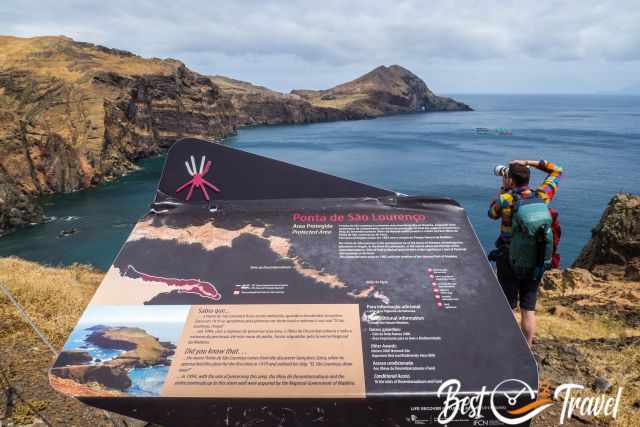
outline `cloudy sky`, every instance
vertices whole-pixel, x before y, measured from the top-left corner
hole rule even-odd
[[[636,0],[602,1],[413,1],[356,1],[332,0],[314,1],[276,0],[234,1],[196,0],[189,2],[151,0],[49,1],[1,0],[0,5],[0,33],[21,36],[52,35],[64,34],[75,39],[127,50],[146,56],[177,58],[201,73],[226,75],[285,91],[295,88],[325,88],[353,78],[381,64],[401,64],[422,77],[433,90],[440,93],[597,93],[615,91],[630,86],[640,87],[640,3]]]

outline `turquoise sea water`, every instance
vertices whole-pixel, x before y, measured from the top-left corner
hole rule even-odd
[[[487,219],[486,212],[489,202],[497,193],[499,179],[492,175],[493,166],[514,159],[547,159],[561,164],[565,171],[554,205],[560,211],[563,234],[561,245],[562,263],[567,266],[575,259],[612,195],[617,191],[640,192],[640,96],[494,95],[455,95],[456,99],[470,104],[476,112],[413,114],[371,120],[304,125],[245,128],[225,142],[234,147],[412,195],[423,194],[453,197],[464,206],[484,246],[490,249],[497,234],[498,223]],[[0,256],[15,255],[51,264],[90,263],[104,270],[110,265],[133,225],[145,211],[151,199],[162,167],[162,157],[140,162],[142,169],[116,182],[80,192],[50,198],[45,201],[46,214],[57,218],[47,224],[32,226],[0,239]],[[510,129],[513,135],[477,134],[477,127]],[[68,237],[58,238],[59,231],[76,227],[79,232]],[[535,182],[544,179],[541,173],[533,176]]]

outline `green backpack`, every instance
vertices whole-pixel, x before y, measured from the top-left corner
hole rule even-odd
[[[509,247],[509,253],[510,263],[513,271],[518,278],[540,280],[544,271],[550,268],[553,248],[552,218],[548,208],[536,190],[531,198],[521,198],[519,192],[514,194],[515,202],[513,207],[512,222],[512,236]]]

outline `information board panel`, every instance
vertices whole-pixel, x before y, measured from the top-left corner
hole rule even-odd
[[[451,200],[408,197],[202,141],[188,140],[177,143],[170,151],[156,198],[149,213],[137,223],[50,372],[51,386],[95,406],[168,425],[252,425],[261,420],[261,425],[401,425],[436,424],[454,412],[451,398],[477,397],[478,414],[457,408],[456,425],[489,421],[500,426],[499,415],[512,419],[512,411],[535,399],[537,367],[463,208]],[[284,198],[283,186],[290,185],[292,197]]]

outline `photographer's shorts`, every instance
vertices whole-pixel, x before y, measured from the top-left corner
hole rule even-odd
[[[535,309],[537,297],[539,281],[528,279],[520,279],[514,274],[508,260],[508,256],[496,260],[497,272],[497,276],[504,293],[505,294],[512,309],[515,309],[518,305],[518,301],[521,309],[532,311],[536,310]]]

